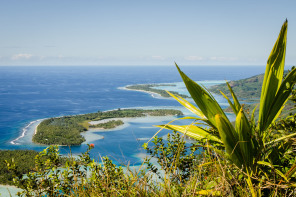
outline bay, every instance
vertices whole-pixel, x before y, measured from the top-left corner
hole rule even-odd
[[[172,99],[154,98],[149,94],[141,92],[123,90],[119,88],[130,84],[165,83],[174,83],[181,84],[181,79],[175,67],[171,66],[59,66],[6,66],[0,67],[0,149],[31,149],[40,151],[47,147],[30,143],[30,137],[27,130],[33,128],[36,121],[45,118],[88,113],[123,108],[142,108],[146,109],[155,108],[169,108],[180,109],[187,113],[177,102]],[[167,117],[163,118],[143,118],[131,120],[123,126],[111,131],[105,131],[98,133],[103,139],[94,140],[95,147],[92,153],[92,157],[97,158],[101,156],[107,155],[113,159],[118,163],[125,163],[129,161],[133,164],[137,164],[141,161],[140,154],[144,152],[141,146],[145,142],[157,131],[152,125],[166,123],[175,117]],[[194,80],[209,84],[218,80],[235,80],[253,76],[264,72],[265,67],[261,66],[186,66],[180,68]],[[87,146],[85,143],[80,146],[61,147],[61,154],[78,154],[86,150]],[[25,136],[13,144],[12,141],[20,137],[24,133]],[[160,135],[164,135],[168,132],[163,131]]]

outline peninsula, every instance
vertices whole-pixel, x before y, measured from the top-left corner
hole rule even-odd
[[[166,97],[167,98],[172,97],[164,90],[160,89],[156,89],[155,87],[166,86],[177,86],[173,84],[137,84],[135,85],[129,85],[125,87],[125,89],[130,90],[140,91],[150,93],[154,93],[158,94],[162,97]],[[181,96],[183,98],[189,98],[189,96],[182,94],[179,93],[175,91],[169,91],[175,95]]]
[[[101,112],[70,116],[66,116],[46,119],[41,122],[37,127],[34,135],[32,141],[39,144],[52,145],[79,145],[85,141],[85,138],[80,133],[85,132],[90,128],[95,128],[110,129],[120,125],[125,124],[120,120],[113,120],[119,118],[130,118],[137,117],[154,116],[183,115],[182,111],[170,109],[155,109],[151,110],[137,109],[120,109],[111,111]],[[92,121],[98,121],[100,120],[107,120],[103,123],[97,124],[95,125],[89,123]]]

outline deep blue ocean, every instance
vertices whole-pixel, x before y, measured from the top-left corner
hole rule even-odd
[[[149,94],[141,92],[123,90],[117,88],[132,84],[159,83],[166,83],[181,82],[182,80],[174,66],[100,66],[44,66],[40,67],[34,66],[2,66],[0,69],[0,149],[31,149],[39,151],[43,150],[46,146],[41,146],[30,143],[20,143],[12,144],[11,141],[19,137],[23,132],[25,127],[33,121],[44,118],[87,113],[122,108],[131,108],[144,107],[149,108],[162,107],[181,107],[178,103],[171,99],[158,99],[153,97]],[[155,124],[162,124],[169,121],[156,120],[153,122],[131,122],[128,126],[118,130],[99,133],[105,138],[100,140],[94,141],[95,147],[92,151],[92,156],[96,158],[100,155],[106,155],[120,162],[131,161],[132,164],[139,162],[138,153],[144,152],[141,146],[145,141],[138,141],[139,138],[150,138],[158,129],[151,126]],[[180,68],[194,80],[199,81],[224,80],[235,80],[249,77],[265,72],[265,66],[189,66]],[[71,147],[72,154],[77,154],[86,150],[86,145]],[[61,153],[66,154],[70,152],[67,147],[61,147]],[[166,131],[160,134],[165,135]]]

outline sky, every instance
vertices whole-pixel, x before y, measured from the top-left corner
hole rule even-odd
[[[181,65],[265,65],[270,52],[276,40],[282,24],[287,18],[289,22],[286,59],[286,65],[296,65],[296,1],[254,0],[239,1],[235,0],[79,0],[0,0],[0,66],[23,65],[41,66],[46,65],[134,65],[138,66],[147,65],[155,66],[160,65],[172,65],[176,62]]]

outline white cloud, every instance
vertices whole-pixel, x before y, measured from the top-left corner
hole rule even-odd
[[[197,56],[187,56],[183,59],[191,61],[200,61],[204,59],[203,57]]]
[[[12,56],[11,59],[14,60],[25,59],[29,59],[33,57],[33,55],[31,54],[27,54],[21,53],[23,54],[17,54]]]

